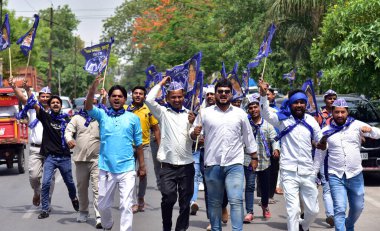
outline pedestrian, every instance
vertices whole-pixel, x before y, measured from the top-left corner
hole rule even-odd
[[[294,90],[290,92],[288,100],[284,103],[284,107],[280,112],[276,113],[269,109],[269,103],[267,97],[267,92],[268,84],[261,80],[259,80],[261,115],[265,120],[281,131],[275,140],[281,140],[281,150],[280,171],[282,184],[286,203],[287,217],[287,227],[288,231],[308,230],[310,225],[315,219],[319,211],[318,200],[318,191],[315,182],[316,178],[313,171],[313,163],[312,154],[313,142],[318,142],[318,135],[320,128],[315,119],[310,115],[306,114],[306,109],[307,95],[301,90]],[[301,196],[305,212],[304,219],[300,219],[300,198]]]
[[[102,228],[101,222],[101,218],[98,207],[98,182],[99,173],[98,162],[100,146],[99,127],[98,122],[90,117],[85,109],[82,109],[74,115],[68,124],[65,131],[65,139],[70,149],[74,149],[73,161],[74,161],[76,168],[76,176],[79,202],[79,215],[76,222],[86,222],[89,217],[89,196],[88,189],[91,183],[92,194],[93,196],[93,206],[96,220],[95,227],[99,229]],[[93,104],[98,104],[97,98],[93,98]]]
[[[204,157],[205,177],[208,193],[208,213],[211,223],[211,230],[218,231],[222,229],[221,225],[223,194],[225,188],[231,209],[230,210],[232,226],[232,230],[242,230],[244,213],[243,206],[243,198],[244,170],[243,166],[244,160],[244,147],[246,152],[251,154],[251,166],[255,170],[258,164],[257,147],[246,113],[242,109],[231,105],[232,91],[232,85],[230,81],[226,79],[222,79],[215,85],[215,93],[216,105],[205,108],[197,118],[192,128],[191,137],[194,141],[197,136],[201,134],[202,128],[205,139],[205,152]]]
[[[151,129],[155,137],[158,147],[160,143],[160,133],[157,120],[151,113],[149,109],[145,103],[146,95],[146,91],[145,87],[141,86],[135,86],[132,91],[132,103],[126,107],[127,111],[131,112],[139,117],[142,130],[142,134],[144,158],[144,163],[148,163],[149,159],[152,154],[150,143],[151,142],[150,137],[151,137],[150,133]],[[135,179],[140,182],[133,192],[133,196],[134,198],[132,210],[134,213],[139,212],[143,212],[145,207],[145,201],[144,199],[147,186],[147,177]],[[138,169],[138,161],[136,161],[136,169]],[[148,172],[145,173],[148,174]]]
[[[318,148],[325,149],[327,144],[328,154],[328,159],[326,167],[328,171],[328,180],[333,201],[334,211],[334,222],[336,231],[353,231],[355,223],[359,218],[364,207],[364,185],[362,162],[360,152],[362,137],[366,137],[376,139],[380,139],[380,129],[371,126],[349,116],[349,108],[347,102],[342,98],[337,98],[332,105],[332,114],[333,118],[330,124],[323,128],[321,132],[322,138]],[[324,158],[326,153],[323,155],[315,155],[315,173],[319,172],[320,166],[324,164]],[[346,218],[347,200],[349,205],[349,212]]]
[[[324,164],[322,164],[318,175],[320,179],[323,190],[323,200],[325,209],[325,213],[326,217],[325,221],[332,227],[334,226],[334,211],[333,204],[330,187],[328,181],[328,177],[326,177],[327,173],[327,168],[325,172]],[[332,105],[337,98],[337,93],[331,89],[326,91],[324,95],[324,101],[325,105],[320,109],[322,109],[315,118],[320,126],[321,129],[330,124],[332,117]],[[319,152],[326,152],[325,150],[316,149],[316,153]],[[328,161],[326,156],[324,161]],[[324,155],[328,155],[327,153],[322,154]],[[321,154],[321,153],[318,155],[323,155]]]
[[[173,208],[178,196],[179,205],[180,209],[175,228],[176,231],[180,231],[187,230],[189,226],[190,202],[192,197],[194,188],[194,170],[192,152],[192,141],[189,136],[189,129],[195,118],[194,114],[183,107],[184,97],[184,88],[182,84],[178,82],[172,81],[169,86],[166,97],[167,105],[161,106],[155,99],[161,88],[164,85],[169,81],[169,77],[164,77],[160,83],[153,87],[147,96],[146,103],[153,114],[159,121],[161,133],[161,139],[159,148],[157,158],[161,163],[160,176],[160,184],[162,197],[161,206],[161,211],[164,231],[170,231],[172,226],[172,218]]]
[[[262,118],[260,114],[260,107],[258,98],[253,98],[247,106],[248,118],[258,145],[258,166],[255,172],[250,166],[251,157],[250,154],[246,154],[244,160],[244,170],[246,182],[245,191],[245,202],[247,214],[244,219],[244,223],[250,223],[254,218],[254,195],[256,175],[261,189],[261,206],[263,213],[263,217],[267,219],[271,217],[271,215],[268,204],[269,200],[270,164],[271,164],[270,159],[272,155],[271,151],[272,149],[274,158],[279,158],[280,154],[280,143],[274,140],[277,134],[273,126],[271,125]]]
[[[29,106],[26,110],[29,118],[29,122],[28,127],[30,128],[29,141],[30,146],[29,151],[28,163],[29,181],[34,193],[32,200],[34,206],[39,206],[41,201],[41,182],[43,171],[43,166],[46,156],[40,155],[40,150],[42,141],[43,127],[41,122],[37,118],[35,109]],[[51,96],[51,92],[50,87],[46,86],[39,91],[38,96],[38,102],[43,109],[47,112],[49,111],[49,107],[47,103]],[[9,79],[9,84],[13,89],[17,98],[21,101],[23,105],[27,105],[27,97],[24,96],[21,89],[17,87],[12,76]],[[55,182],[55,173],[53,176],[51,183],[49,195],[49,202],[51,202],[51,199],[54,188]],[[28,98],[32,93],[30,92]],[[26,87],[26,81],[25,84]]]
[[[136,177],[134,149],[139,163],[138,175],[145,178],[145,168],[142,141],[142,132],[139,119],[135,114],[126,111],[122,108],[127,98],[127,92],[124,87],[117,85],[112,86],[108,92],[110,107],[101,109],[93,106],[93,99],[95,92],[103,78],[98,75],[92,84],[86,97],[85,109],[91,117],[97,120],[99,124],[100,134],[99,173],[99,191],[98,206],[101,217],[102,226],[106,230],[111,230],[114,223],[111,208],[113,205],[115,191],[118,185],[119,190],[121,215],[120,222],[120,231],[132,231],[133,212],[132,211],[133,192]]]

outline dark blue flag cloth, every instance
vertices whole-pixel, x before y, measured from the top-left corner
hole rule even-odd
[[[193,89],[192,93],[194,97],[193,109],[192,107],[191,109],[192,111],[196,113],[198,113],[198,112],[203,101],[203,90],[204,76],[204,72],[200,71],[197,77],[194,89]]]
[[[238,63],[235,63],[233,70],[227,74],[227,79],[230,80],[233,88],[233,90],[232,94],[235,96],[243,96],[243,92],[238,75],[237,70],[238,72]]]
[[[11,46],[10,36],[11,34],[9,21],[8,14],[6,14],[5,17],[3,24],[1,28],[1,33],[0,31],[1,36],[0,43],[0,50],[3,50]]]
[[[20,47],[21,50],[25,56],[28,56],[29,52],[30,51],[32,50],[36,33],[38,27],[39,21],[39,16],[36,14],[34,15],[35,19],[33,26],[29,31],[17,40],[16,44],[21,44]]]
[[[245,70],[244,70],[242,74],[242,79],[241,84],[243,91],[244,89],[244,93],[246,96],[249,92],[249,73],[250,75],[249,69]]]
[[[318,108],[314,89],[313,84],[311,79],[309,79],[303,84],[302,89],[304,91],[305,91],[307,98],[307,112],[311,114],[312,115],[317,115],[318,113]]]
[[[113,37],[112,36],[109,42],[104,42],[90,47],[82,48],[81,53],[84,57],[86,61],[85,62],[84,70],[93,75],[97,75],[103,71],[106,67],[108,64],[110,54],[112,45],[114,41]]]
[[[161,72],[157,72],[154,65],[150,65],[145,71],[146,75],[145,87],[148,93],[156,84],[157,84],[161,82],[162,78],[162,74]],[[165,88],[166,87],[162,86],[161,90],[158,94],[156,99],[157,101],[161,101],[165,99]]]
[[[290,73],[283,74],[283,79],[286,79],[290,81],[294,81],[296,76],[297,69],[295,67],[294,69],[289,72]]]
[[[220,74],[221,72],[221,78],[227,78],[227,75],[224,62],[222,62],[222,68]]]
[[[198,52],[198,53],[184,63],[179,65],[175,66],[171,69],[166,70],[166,76],[168,76],[172,79],[170,80],[182,83],[185,88],[186,92],[190,92],[193,89],[196,78],[200,70],[200,65],[202,57],[202,52]]]
[[[267,36],[265,36],[263,41],[261,45],[260,46],[259,51],[257,55],[247,66],[248,69],[257,67],[262,59],[265,57],[268,57],[269,54],[273,52],[272,51],[270,45],[274,34],[276,29],[276,26],[272,23],[268,31]]]
[[[320,69],[317,73],[317,77],[318,85],[320,85],[322,77],[323,77],[323,71],[321,70]]]

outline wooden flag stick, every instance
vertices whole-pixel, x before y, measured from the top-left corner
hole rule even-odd
[[[108,65],[107,65],[104,72],[103,81],[102,87],[104,90],[106,76],[107,71],[108,67]]]
[[[263,70],[261,75],[261,79],[264,80],[264,74],[267,60],[267,57],[265,57]]]
[[[12,63],[11,59],[12,61],[11,54],[11,48],[9,47],[8,51],[9,49],[9,63],[10,77],[10,78],[14,77],[12,75]]]
[[[198,136],[197,136],[195,148],[195,151],[197,151],[198,147],[199,139],[200,135]],[[201,125],[202,123],[201,110],[199,110],[199,112],[198,116],[201,116],[199,117],[201,121],[200,122]]]

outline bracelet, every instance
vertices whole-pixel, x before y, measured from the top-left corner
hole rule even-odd
[[[258,160],[258,157],[251,157],[251,160]]]

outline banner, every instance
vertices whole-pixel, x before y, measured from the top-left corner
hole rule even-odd
[[[145,70],[146,76],[145,87],[148,93],[156,84],[157,84],[161,82],[162,78],[162,74],[161,72],[157,72],[154,65],[152,65]],[[157,102],[158,101],[161,101],[165,99],[165,87],[163,86],[162,85],[161,90],[156,97]]]
[[[17,40],[16,44],[21,44],[20,47],[21,50],[25,56],[28,56],[29,52],[30,51],[32,50],[39,22],[39,16],[36,14],[34,15],[35,19],[33,26],[29,31]]]
[[[181,82],[185,88],[186,93],[187,92],[191,92],[193,89],[196,79],[197,76],[200,70],[200,65],[202,57],[202,52],[198,52],[198,53],[184,63],[179,65],[175,66],[171,69],[166,70],[166,76],[169,76],[171,79],[171,81]]]
[[[5,14],[5,16],[4,21],[2,25],[1,30],[0,50],[3,50],[11,46],[10,36],[11,34],[9,21],[8,14]]]
[[[85,60],[85,64],[83,68],[84,70],[93,75],[97,75],[100,73],[107,67],[111,50],[112,45],[114,41],[113,37],[111,37],[110,42],[106,42],[102,43],[89,47],[83,48],[80,53],[84,56]]]
[[[306,111],[307,109],[307,112],[314,116],[318,114],[318,108],[314,89],[313,84],[311,79],[309,79],[303,84],[302,88],[303,92],[304,90],[308,99],[307,106]]]

